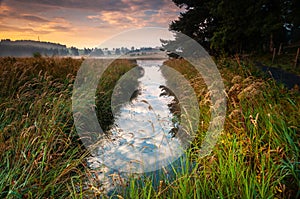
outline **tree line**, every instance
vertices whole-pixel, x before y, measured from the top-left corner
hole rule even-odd
[[[264,52],[273,51],[274,47],[278,49],[280,45],[288,45],[300,41],[300,0],[172,0],[178,7],[183,8],[185,11],[181,13],[178,19],[171,22],[169,29],[180,32],[192,38],[201,44],[207,50],[212,53],[224,53],[232,54],[237,53]],[[165,47],[169,47],[172,41],[162,41]]]
[[[44,42],[28,40],[22,40],[12,41],[8,39],[2,39],[0,42],[0,57],[9,56],[24,57],[28,57],[35,56],[33,57],[50,56],[87,56],[96,57],[116,55],[121,55],[133,52],[146,51],[150,51],[154,49],[145,47],[140,49],[136,49],[133,47],[130,48],[124,47],[110,49],[106,48],[89,48],[79,49],[73,46],[68,48],[66,45],[59,44],[48,42]]]
[[[113,49],[113,51],[109,51],[108,49],[94,48],[89,48],[79,49],[73,46],[68,48],[66,45],[59,44],[48,42],[44,42],[28,40],[22,40],[12,41],[8,39],[4,39],[0,41],[0,56],[4,57],[5,56],[28,57],[35,56],[33,57],[48,56],[90,56],[88,55],[94,56],[98,56],[111,55],[112,53],[119,54],[124,51],[130,51],[124,48]]]

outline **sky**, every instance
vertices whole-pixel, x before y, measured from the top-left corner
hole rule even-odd
[[[103,42],[110,39],[111,37],[124,31],[147,27],[156,27],[167,28],[171,21],[177,19],[181,10],[170,0],[78,0],[0,0],[0,39],[22,40],[38,40],[64,44],[69,47],[74,46],[79,48],[90,47],[88,48],[96,47]],[[147,38],[147,31],[140,32]]]

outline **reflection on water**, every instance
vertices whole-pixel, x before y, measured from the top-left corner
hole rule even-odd
[[[115,113],[115,119],[114,124],[108,132],[109,138],[100,140],[97,147],[98,161],[103,163],[109,167],[121,171],[140,173],[159,169],[163,166],[165,166],[177,159],[182,152],[182,148],[180,142],[175,136],[178,128],[178,119],[176,119],[180,108],[177,108],[177,114],[172,114],[175,112],[174,105],[177,101],[175,95],[165,86],[166,82],[160,71],[160,67],[163,61],[147,61],[138,61],[139,68],[137,70],[141,71],[142,76],[138,79],[139,85],[137,90],[131,92],[132,94],[126,98],[129,98],[124,104],[124,98],[120,97],[118,93],[129,93],[126,86],[132,81],[130,72],[123,77],[117,84],[112,98],[112,107],[118,107],[117,109],[113,109]],[[136,72],[131,73],[136,75]]]
[[[163,61],[144,60],[142,61],[137,61],[138,66],[125,74],[117,83],[114,90],[111,101],[111,105],[114,116],[114,123],[106,134],[102,140],[101,138],[95,147],[94,156],[88,159],[89,166],[93,169],[98,172],[97,176],[105,189],[110,190],[114,189],[114,183],[110,176],[117,175],[121,178],[125,178],[132,173],[142,173],[156,171],[153,174],[158,181],[161,170],[161,168],[167,168],[170,163],[179,168],[183,167],[179,159],[184,150],[187,134],[183,133],[181,113],[181,107],[178,100],[173,91],[166,86],[166,80],[161,72]],[[174,168],[170,166],[168,173],[171,174]]]
[[[99,141],[96,147],[96,156],[89,158],[90,167],[96,169],[105,166],[105,172],[109,175],[115,171],[122,172],[141,173],[154,171],[166,166],[178,159],[183,151],[182,144],[176,135],[180,128],[180,107],[178,104],[178,100],[175,95],[166,85],[166,81],[159,68],[164,64],[162,60],[158,61],[150,60],[138,61],[138,67],[137,67],[123,76],[116,85],[112,98],[112,108],[115,117],[114,124],[107,133],[106,138]],[[140,75],[138,81],[138,85],[136,90],[129,90],[134,87],[128,85],[133,81],[132,77],[136,77],[137,71]]]

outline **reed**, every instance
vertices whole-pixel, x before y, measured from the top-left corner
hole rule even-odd
[[[224,82],[228,99],[225,127],[212,153],[204,158],[199,158],[199,153],[204,133],[210,119],[208,116],[210,99],[207,95],[207,87],[203,82],[201,77],[185,60],[170,60],[168,65],[183,74],[190,82],[196,93],[202,112],[197,137],[181,162],[182,167],[174,165],[172,170],[173,176],[171,180],[163,171],[158,184],[154,184],[151,175],[132,177],[114,197],[121,198],[300,198],[299,166],[300,98],[299,92],[295,90],[287,90],[284,86],[276,84],[272,79],[267,79],[249,63],[226,58],[218,60],[218,66]],[[82,145],[76,133],[72,117],[71,102],[72,89],[76,73],[83,60],[47,58],[0,58],[0,198],[96,198],[101,196],[106,198],[98,181],[87,181],[87,177],[96,175],[87,167],[85,159],[89,154]],[[124,60],[112,63],[111,71],[107,71],[106,75],[109,79],[101,79],[101,85],[106,86],[98,88],[99,93],[106,93],[102,100],[104,105],[97,107],[108,112],[110,104],[107,100],[111,97],[112,90],[116,82],[122,75],[135,66],[132,62]]]
[[[299,110],[300,96],[298,91],[288,90],[281,85],[276,84],[272,79],[265,79],[256,68],[248,63],[227,58],[218,61],[218,66],[225,84],[228,100],[227,109],[228,111],[224,128],[219,140],[212,153],[204,158],[200,158],[197,154],[201,145],[201,136],[202,130],[200,125],[198,132],[200,138],[195,140],[191,148],[186,152],[186,156],[189,161],[184,162],[190,166],[182,167],[181,172],[175,172],[174,180],[170,181],[166,178],[160,182],[161,186],[157,188],[151,184],[151,178],[145,178],[143,183],[136,179],[134,188],[129,186],[124,198],[130,197],[135,198],[296,198],[300,197],[299,182],[299,133],[300,115]],[[198,99],[200,105],[205,99],[205,86],[189,63],[183,60],[171,60],[165,64],[172,67],[189,79],[196,92],[201,94]]]
[[[88,153],[80,141],[75,130],[71,107],[71,99],[74,80],[77,72],[83,60],[79,60],[68,58],[8,58],[0,58],[0,175],[0,198],[80,198],[90,191],[86,176],[89,171],[86,165],[85,157],[87,157]],[[105,81],[109,84],[130,69],[134,64],[126,60],[116,60],[109,68],[106,74],[110,74]],[[112,75],[115,79],[111,79]]]

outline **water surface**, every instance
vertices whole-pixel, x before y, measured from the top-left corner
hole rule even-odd
[[[93,157],[97,162],[115,170],[128,172],[141,173],[156,170],[171,163],[179,157],[183,150],[179,139],[175,136],[179,123],[177,118],[170,109],[170,104],[176,102],[176,96],[171,92],[167,92],[166,81],[160,70],[164,60],[141,60],[137,61],[139,68],[133,70],[140,70],[142,75],[138,80],[138,89],[133,91],[127,102],[122,102],[121,107],[118,103],[120,86],[122,84],[124,93],[128,93],[126,86],[128,81],[130,81],[131,73],[125,74],[117,84],[118,92],[115,91],[112,98],[112,107],[118,106],[117,112],[114,113],[115,117],[114,123],[109,131],[106,139],[102,139],[98,144],[97,149],[97,156]]]

